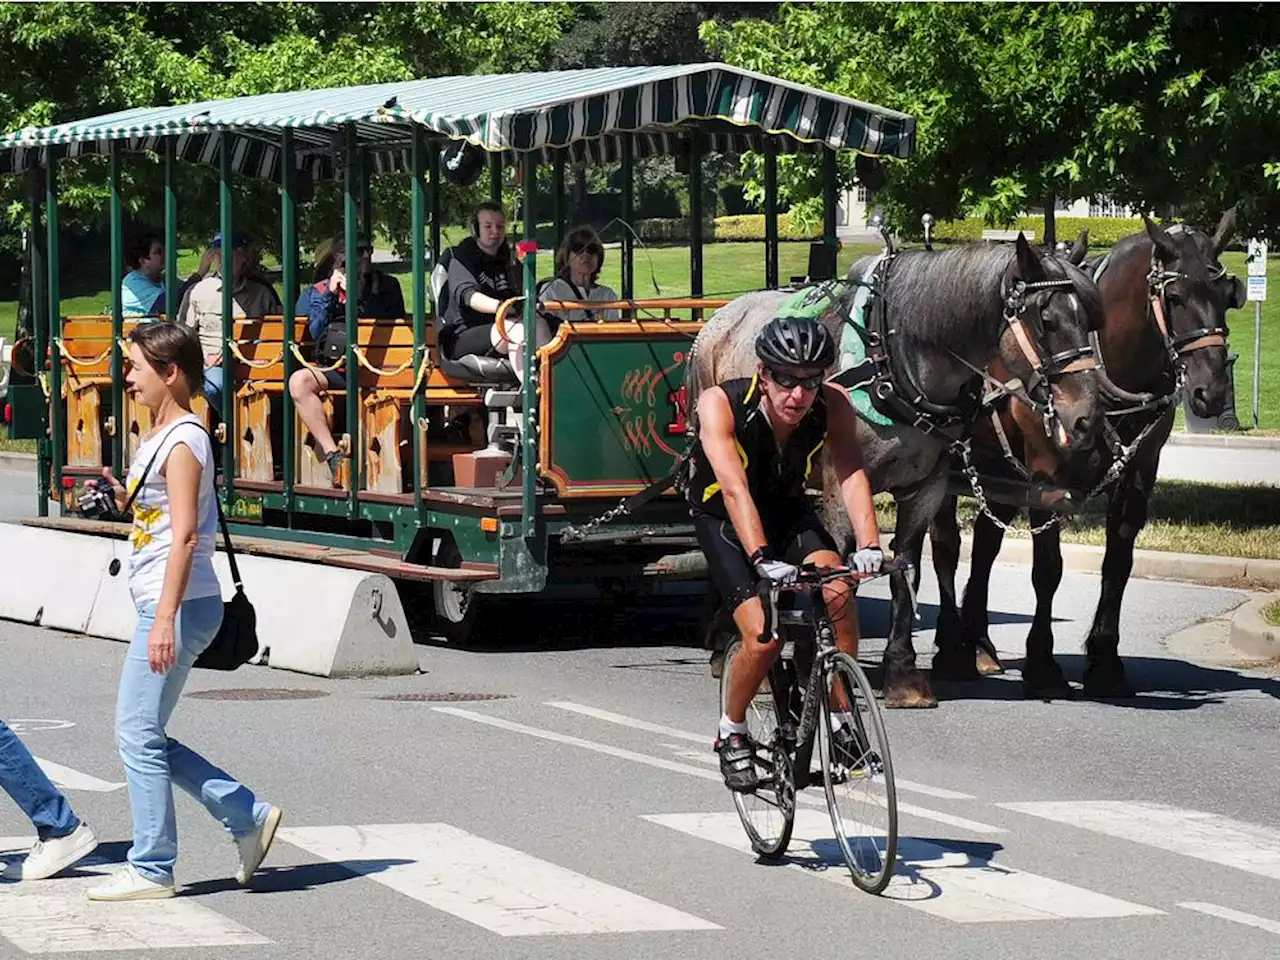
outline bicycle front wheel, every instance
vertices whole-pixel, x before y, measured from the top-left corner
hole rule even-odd
[[[856,886],[877,895],[889,884],[896,858],[898,835],[896,791],[889,745],[881,714],[870,684],[855,658],[838,651],[824,664],[824,694],[821,704],[821,760],[827,803],[835,835]],[[838,718],[843,731],[833,735],[833,720]]]
[[[748,734],[755,747],[755,763],[760,785],[751,793],[732,792],[734,803],[753,850],[762,857],[775,860],[783,855],[790,841],[795,815],[795,789],[790,756],[782,735],[782,725],[773,688],[772,671],[760,685],[746,711]],[[727,648],[721,678],[721,710],[724,714],[727,694],[742,645],[738,638]]]

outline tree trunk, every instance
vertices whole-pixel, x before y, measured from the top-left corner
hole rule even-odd
[[[1043,244],[1051,248],[1056,242],[1056,219],[1055,215],[1056,199],[1056,194],[1054,190],[1050,189],[1045,200],[1044,229]]]

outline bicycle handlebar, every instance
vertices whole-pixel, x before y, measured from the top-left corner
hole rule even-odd
[[[850,578],[863,582],[898,572],[909,572],[914,566],[905,558],[894,558],[896,559],[883,561],[879,571],[874,574],[863,574],[849,567],[818,567],[812,564],[801,565],[799,575],[793,583],[784,585],[790,587],[820,585],[834,580]]]

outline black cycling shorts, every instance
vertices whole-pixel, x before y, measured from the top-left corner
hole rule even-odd
[[[695,509],[691,511],[698,542],[707,559],[711,579],[730,611],[757,594],[758,576],[738,538],[732,523]],[[776,557],[798,566],[809,556],[823,549],[838,553],[834,540],[813,511],[806,510],[778,524],[765,526],[765,535]]]

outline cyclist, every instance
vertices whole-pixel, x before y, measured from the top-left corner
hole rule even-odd
[[[743,643],[735,661],[715,746],[725,783],[733,791],[752,792],[759,780],[745,720],[747,707],[780,651],[779,639],[767,631],[764,601],[769,583],[785,584],[796,580],[801,562],[829,568],[842,566],[837,547],[806,497],[806,482],[820,466],[820,451],[827,446],[859,547],[846,565],[863,575],[878,574],[883,559],[870,482],[856,436],[856,415],[847,397],[837,388],[823,383],[825,370],[835,360],[835,344],[829,332],[813,318],[781,316],[769,321],[754,344],[760,364],[754,377],[726,381],[701,393],[697,403],[697,441],[690,457],[686,493],[700,546],[706,555],[712,580],[731,610]],[[840,649],[856,657],[858,635],[852,578],[842,578],[824,586],[824,597]],[[838,757],[861,758],[850,727],[833,712],[833,741]]]

